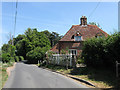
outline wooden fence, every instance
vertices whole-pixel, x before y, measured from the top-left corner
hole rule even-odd
[[[75,64],[75,59],[76,61],[75,57],[77,56],[70,54],[54,54],[50,57],[49,58],[49,63],[51,64],[64,66],[68,66],[73,67]]]

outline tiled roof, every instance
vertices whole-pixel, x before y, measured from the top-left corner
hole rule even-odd
[[[70,29],[63,37],[60,41],[74,41],[74,39],[72,39],[72,36],[76,34],[78,31],[82,36],[83,41],[87,39],[87,38],[91,38],[96,36],[97,35],[102,33],[103,34],[106,36],[108,36],[108,34],[95,25],[89,25],[85,26],[77,25],[73,25]]]

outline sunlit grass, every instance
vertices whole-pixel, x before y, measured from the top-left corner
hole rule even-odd
[[[96,86],[96,87],[101,88],[114,88],[116,83],[115,73],[113,71],[106,69],[98,69],[98,70],[93,68],[81,67],[82,68],[72,69],[66,69],[66,67],[64,67],[53,65],[47,65],[49,66],[45,66],[48,68],[56,71],[61,72],[65,74],[71,75],[75,77],[77,77],[90,82]]]
[[[8,69],[6,68],[13,66],[13,63],[15,62],[11,62],[7,63],[0,63],[0,90],[1,90],[8,78],[8,75],[6,70]]]

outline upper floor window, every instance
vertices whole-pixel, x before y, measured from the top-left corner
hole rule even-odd
[[[83,36],[74,36],[75,41],[81,41],[82,40],[81,37]]]

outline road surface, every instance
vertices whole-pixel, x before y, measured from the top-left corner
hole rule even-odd
[[[38,67],[34,65],[30,65],[21,63],[17,63],[15,67],[11,72],[11,74],[8,79],[4,86],[4,88],[89,88],[85,86],[74,80],[64,76],[60,74],[55,73],[45,69],[39,68]]]

